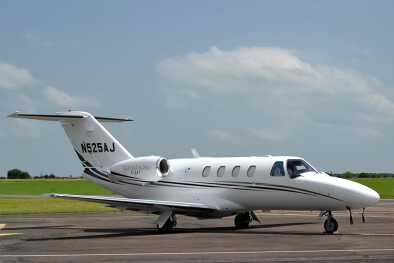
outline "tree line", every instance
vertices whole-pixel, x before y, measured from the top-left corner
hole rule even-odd
[[[31,176],[27,171],[23,171],[15,168],[15,169],[8,170],[6,179],[57,179],[70,178],[71,176],[71,175],[68,177],[60,177],[53,174],[44,174],[37,176]],[[0,179],[4,179],[4,177],[0,177]]]
[[[335,173],[331,174],[331,175],[342,178],[393,178],[394,176],[394,174],[392,173],[370,173],[364,172],[356,173],[348,171],[347,172],[341,173]]]

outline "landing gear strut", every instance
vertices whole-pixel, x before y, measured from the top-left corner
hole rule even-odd
[[[324,225],[325,233],[330,234],[332,234],[338,230],[338,223],[332,215],[331,211],[327,211],[326,214],[327,214],[327,218],[324,223]]]
[[[245,213],[241,213],[237,214],[235,218],[234,217],[234,222],[235,226],[237,229],[241,229],[248,228],[251,221],[252,221],[252,217],[250,213],[251,212],[243,212]]]
[[[163,233],[167,233],[173,231],[173,230],[177,224],[177,222],[175,214],[171,211],[166,211],[162,213],[157,221],[157,228],[159,232]]]
[[[158,231],[166,233],[171,232],[172,232],[176,225],[177,224],[175,216],[174,217],[170,217],[163,226],[164,227],[158,229],[160,230]]]

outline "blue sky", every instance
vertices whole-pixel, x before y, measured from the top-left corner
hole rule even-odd
[[[114,1],[2,1],[0,11],[0,112],[3,117],[16,110],[50,113],[70,108],[88,111],[101,115],[128,116],[137,120],[132,124],[110,125],[109,130],[136,156],[156,154],[171,158],[191,156],[190,148],[196,147],[202,156],[234,156],[274,154],[303,156],[320,169],[339,171],[393,171],[394,93],[394,35],[392,30],[394,5],[393,1]],[[55,124],[3,119],[0,123],[0,141],[2,148],[0,167],[2,174],[15,167],[27,170],[33,174],[47,173],[81,175],[81,168],[60,126]]]

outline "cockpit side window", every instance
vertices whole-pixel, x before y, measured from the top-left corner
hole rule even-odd
[[[290,177],[291,178],[295,178],[301,175],[302,173],[309,172],[314,171],[312,172],[317,172],[314,168],[304,161],[300,159],[291,159],[287,161],[287,171]]]
[[[270,175],[273,176],[283,176],[285,175],[283,162],[282,161],[278,161],[276,162],[275,162],[271,170]]]

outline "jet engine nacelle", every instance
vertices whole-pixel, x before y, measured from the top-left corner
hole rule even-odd
[[[113,182],[139,184],[143,185],[152,182],[158,181],[168,174],[170,169],[167,159],[157,156],[147,156],[145,157],[140,157],[132,159],[125,160],[114,164],[110,169],[111,173],[110,178]]]

